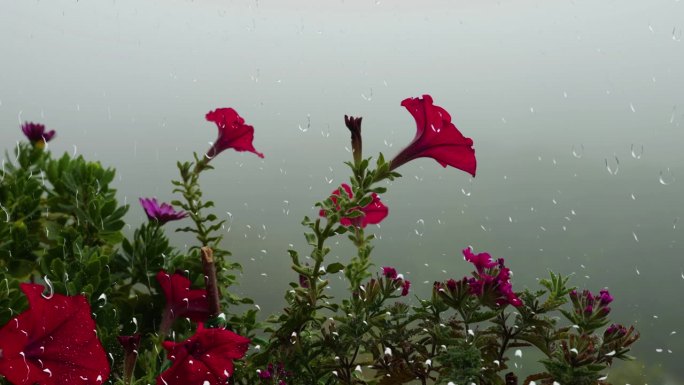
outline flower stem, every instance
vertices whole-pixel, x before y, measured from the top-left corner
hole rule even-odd
[[[214,261],[212,249],[206,246],[201,248],[202,262],[206,283],[206,288],[209,306],[209,317],[212,318],[218,316],[220,312],[220,301],[218,285],[217,281],[216,268]]]
[[[159,329],[159,334],[163,340],[168,334],[175,318],[169,306],[165,306],[163,311],[162,318]]]

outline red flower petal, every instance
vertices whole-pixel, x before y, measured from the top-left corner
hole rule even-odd
[[[109,378],[109,366],[105,352],[95,333],[95,324],[90,314],[90,306],[84,296],[64,296],[56,293],[49,300],[42,296],[43,286],[32,284],[21,284],[21,288],[27,297],[29,304],[29,309],[17,317],[9,321],[0,331],[0,374],[16,385],[27,385],[38,383],[46,385],[101,384]]]
[[[264,159],[264,155],[256,150],[253,145],[254,133],[254,127],[250,125],[245,124],[244,120],[233,108],[219,108],[206,114],[206,120],[215,123],[218,128],[218,137],[216,141],[207,153],[208,158],[212,158],[221,152],[229,148],[239,151],[249,151]]]
[[[429,157],[434,159],[444,167],[451,166],[469,173],[474,177],[476,172],[476,159],[472,139],[464,137],[452,122],[449,113],[441,107],[433,105],[433,101],[431,95],[423,95],[423,98],[408,98],[401,103],[413,116],[417,125],[417,131],[413,141],[394,158],[391,163],[391,168],[395,169],[407,162],[420,157]]]
[[[225,384],[227,379],[233,374],[234,367],[233,360],[243,358],[247,350],[250,340],[225,329],[215,328],[208,329],[199,324],[196,333],[186,341],[179,343],[168,341],[163,344],[164,348],[168,351],[168,358],[173,361],[172,366],[161,374],[157,379],[157,385],[186,385],[203,384],[206,380],[211,385]]]
[[[181,274],[175,273],[171,275],[162,270],[157,275],[157,280],[161,286],[166,298],[166,306],[171,311],[173,318],[186,317],[196,322],[202,322],[206,321],[209,314],[209,308],[206,290],[202,289],[190,289],[190,280]]]

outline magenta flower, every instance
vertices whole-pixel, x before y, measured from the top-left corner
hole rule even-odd
[[[497,262],[491,260],[491,255],[487,253],[483,253],[475,254],[473,253],[471,248],[469,247],[465,249],[464,248],[463,253],[466,261],[470,262],[474,264],[478,272],[482,272],[485,269],[491,268],[497,265]]]
[[[591,291],[584,289],[580,296],[575,289],[569,293],[576,314],[579,316],[585,315],[583,316],[588,319],[596,315],[603,317],[607,316],[610,313],[611,309],[608,305],[612,302],[614,298],[609,293],[607,289],[602,289],[598,295],[593,295]]]
[[[510,269],[505,266],[505,262],[502,257],[492,262],[490,254],[484,253],[474,254],[470,248],[467,248],[462,251],[466,260],[472,263],[476,268],[477,272],[472,274],[475,276],[467,279],[471,294],[482,298],[486,303],[493,304],[497,306],[504,306],[508,304],[518,307],[523,305],[522,301],[519,299],[513,290],[510,281],[511,273]]]
[[[386,278],[394,279],[393,280],[397,278],[398,275],[396,269],[392,267],[386,266],[384,267],[383,268],[382,266],[383,274]]]
[[[444,167],[451,166],[469,173],[474,177],[476,172],[476,163],[475,152],[472,147],[473,143],[472,139],[464,137],[452,122],[449,113],[441,107],[433,105],[433,101],[431,95],[423,95],[423,98],[408,98],[401,103],[413,116],[417,125],[417,132],[412,142],[391,160],[391,169],[393,170],[410,161],[422,157],[428,157],[434,159]]]
[[[402,290],[401,294],[402,296],[406,296],[409,294],[409,290],[411,285],[411,282],[408,280],[404,279],[402,283]]]
[[[287,385],[284,379],[292,376],[292,372],[285,370],[284,365],[281,361],[275,365],[273,363],[269,363],[266,370],[257,370],[258,377],[263,380],[272,380],[263,382],[269,384],[274,383],[275,380],[278,380],[277,385]]]
[[[622,325],[618,324],[611,324],[606,330],[604,333],[604,340],[609,338],[610,337],[621,337],[627,334],[628,331],[627,328]]]
[[[45,126],[42,124],[30,122],[26,122],[20,126],[25,136],[34,144],[39,142],[46,143],[50,141],[55,135],[55,131],[53,130],[45,132]]]
[[[382,202],[376,193],[372,193],[372,201],[367,205],[363,207],[356,207],[349,210],[351,212],[360,210],[363,214],[362,216],[353,218],[343,217],[340,219],[340,223],[344,226],[352,226],[364,228],[370,224],[378,224],[388,216],[388,208]],[[338,211],[341,209],[336,198],[340,196],[340,189],[338,188],[332,192],[331,198]],[[344,183],[340,186],[345,190],[347,196],[351,199],[353,199],[353,193],[351,188],[348,184]],[[326,210],[320,210],[318,214],[322,217],[326,216]]]
[[[602,306],[606,306],[612,302],[614,298],[610,295],[608,290],[606,289],[602,289],[604,290],[600,290],[599,299],[599,301]]]
[[[215,123],[218,128],[218,137],[206,154],[209,159],[214,157],[224,150],[231,148],[241,152],[246,151],[251,152],[264,159],[264,155],[256,150],[253,145],[254,133],[254,127],[246,124],[243,118],[232,108],[219,108],[206,114],[206,120]]]
[[[185,211],[176,211],[171,205],[164,203],[159,204],[156,198],[140,198],[139,200],[147,216],[150,221],[155,221],[162,225],[170,221],[179,220],[189,216]]]

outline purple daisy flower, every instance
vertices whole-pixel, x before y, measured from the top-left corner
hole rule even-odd
[[[49,131],[45,132],[45,126],[42,124],[30,122],[26,122],[20,126],[24,134],[32,143],[41,142],[47,143],[53,138],[55,134],[54,130]]]
[[[162,225],[170,221],[179,220],[189,216],[185,211],[176,211],[171,205],[164,203],[159,204],[156,198],[139,198],[140,202],[150,221],[157,221],[161,225]]]

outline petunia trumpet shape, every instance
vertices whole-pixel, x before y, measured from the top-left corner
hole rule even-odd
[[[413,116],[417,125],[417,132],[412,142],[391,160],[391,171],[410,161],[422,157],[428,157],[434,159],[444,167],[451,166],[469,173],[474,177],[476,173],[476,158],[472,139],[464,137],[452,122],[449,113],[441,107],[433,105],[433,98],[429,95],[423,95],[423,98],[408,98],[401,103]]]
[[[0,374],[14,385],[89,385],[101,384],[108,380],[110,370],[106,354],[95,332],[95,323],[91,317],[91,308],[83,295],[69,296],[54,294],[48,299],[42,295],[44,287],[36,284],[21,284],[21,289],[28,299],[29,309],[9,321],[0,331]]]
[[[42,124],[30,122],[26,122],[21,125],[22,131],[29,141],[31,141],[34,145],[43,146],[48,142],[55,136],[55,130],[47,131],[45,130],[45,126]]]
[[[202,289],[190,289],[190,280],[179,273],[169,274],[162,270],[157,275],[157,279],[165,295],[166,303],[160,328],[160,333],[165,335],[167,333],[175,319],[181,317],[186,317],[196,322],[203,322],[207,320],[209,313],[209,307],[206,290]]]
[[[233,375],[234,369],[233,360],[243,358],[248,348],[249,339],[224,329],[218,328],[204,328],[202,324],[198,324],[198,328],[195,334],[184,342],[177,343],[170,341],[163,342],[163,346],[168,352],[167,357],[174,362],[172,366],[161,374],[157,379],[157,385],[214,385],[225,384],[228,378]]]
[[[344,226],[352,226],[365,228],[368,224],[378,224],[388,216],[388,208],[382,202],[376,193],[371,193],[372,201],[364,207],[359,207],[353,208],[349,211],[356,211],[360,210],[363,214],[362,216],[353,218],[343,217],[340,219],[340,223]],[[341,209],[337,204],[337,199],[340,195],[340,190],[338,189],[332,192],[331,198],[337,206],[337,210]],[[345,191],[351,200],[353,197],[352,189],[348,184],[344,183],[341,186]],[[326,214],[325,210],[320,210],[319,215],[325,218]]]
[[[156,198],[138,198],[147,216],[150,221],[155,221],[162,225],[170,221],[179,220],[189,216],[185,211],[176,211],[171,205],[164,203],[159,204]]]
[[[245,151],[251,152],[264,159],[264,155],[256,150],[253,145],[254,133],[254,127],[246,124],[243,118],[232,108],[219,108],[206,114],[206,120],[215,123],[218,128],[218,137],[206,154],[207,159],[211,159],[223,151],[230,148],[240,152]]]

